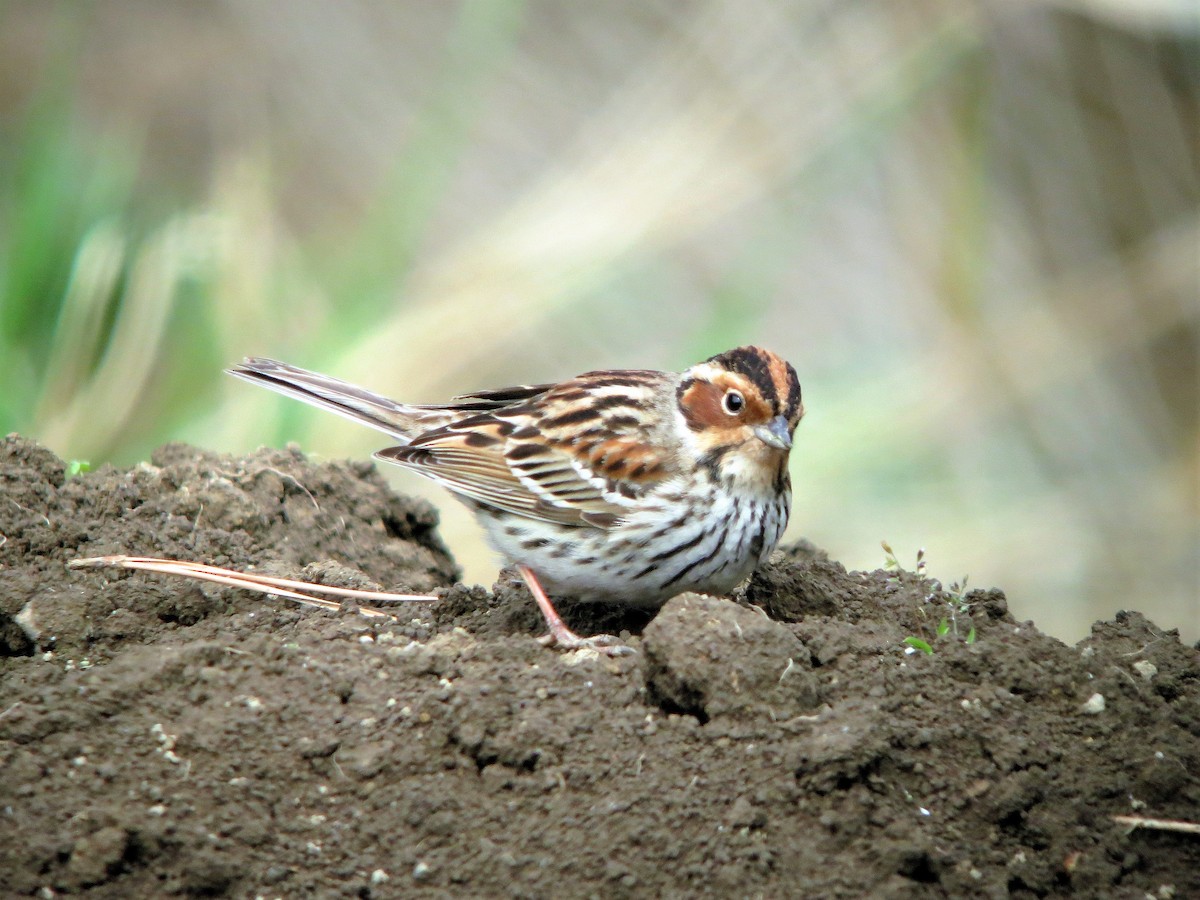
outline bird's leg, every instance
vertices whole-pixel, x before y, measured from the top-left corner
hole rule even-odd
[[[585,638],[577,635],[566,625],[541,586],[535,574],[528,566],[518,564],[517,569],[534,598],[548,625],[549,633],[538,640],[545,645],[556,645],[565,649],[575,649],[588,648],[613,656],[630,654],[634,652],[632,648],[620,643],[616,636],[603,634]]]

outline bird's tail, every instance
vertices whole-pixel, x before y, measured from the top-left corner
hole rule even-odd
[[[344,381],[266,358],[249,358],[226,371],[230,374],[316,406],[324,408],[384,432],[407,443],[418,433],[443,423],[432,420],[449,416],[415,406],[399,403]]]

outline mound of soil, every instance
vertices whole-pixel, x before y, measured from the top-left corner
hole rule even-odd
[[[1113,815],[1195,820],[1200,804],[1200,654],[1134,612],[1100,624],[1075,648],[1012,620],[999,590],[954,597],[915,574],[847,571],[807,544],[780,553],[734,601],[689,595],[673,599],[651,622],[592,607],[563,610],[577,628],[623,630],[636,654],[617,659],[540,647],[538,615],[526,591],[504,581],[492,592],[459,586],[429,505],[394,495],[369,463],[311,463],[293,448],[234,458],[171,445],[131,471],[105,468],[67,480],[60,459],[12,435],[0,444],[0,886],[7,895],[161,896],[977,896],[1200,897],[1200,835],[1130,828]],[[353,586],[442,591],[440,602],[397,608],[394,621],[305,608],[235,590],[140,573],[68,569],[70,559],[116,553],[184,558]]]

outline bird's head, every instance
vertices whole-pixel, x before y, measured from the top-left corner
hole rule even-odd
[[[696,365],[683,373],[677,392],[678,411],[686,428],[686,440],[703,464],[710,467],[716,476],[767,489],[786,476],[786,466],[794,431],[804,412],[797,374],[791,365],[770,351],[752,345],[727,351]]]

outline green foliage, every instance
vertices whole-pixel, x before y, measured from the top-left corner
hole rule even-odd
[[[73,478],[92,470],[92,466],[89,461],[74,459],[69,461],[65,473],[67,478]]]
[[[79,246],[96,224],[120,212],[131,178],[128,156],[99,141],[86,156],[78,141],[71,139],[64,105],[42,97],[12,130],[0,135],[0,374],[7,389],[0,394],[0,429],[7,431],[30,420],[49,366],[50,351],[60,326],[64,303],[77,269]],[[97,347],[78,349],[93,358]],[[103,321],[103,308],[95,316]]]
[[[932,655],[934,651],[931,645],[923,639],[913,636],[908,636],[901,641],[906,645],[927,655]]]
[[[62,455],[127,462],[167,440],[185,438],[221,445],[244,422],[260,422],[254,440],[263,439],[260,412],[269,400],[241,391],[204,421],[218,403],[222,368],[248,352],[267,353],[286,343],[291,357],[314,364],[376,334],[397,311],[395,300],[477,119],[496,68],[515,46],[524,6],[507,0],[487,0],[461,7],[430,96],[414,116],[414,134],[398,157],[392,177],[355,232],[312,237],[301,262],[278,219],[267,161],[239,150],[214,159],[214,190],[199,197],[179,197],[141,171],[140,150],[130,130],[98,133],[78,108],[74,53],[64,50],[46,71],[32,76],[41,87],[22,114],[0,120],[0,385],[0,433],[19,431],[35,437]],[[70,44],[73,31],[63,27],[63,44]]]
[[[201,397],[193,382],[173,393],[166,389],[177,372],[186,367],[217,365],[207,351],[205,316],[196,313],[207,302],[206,266],[212,229],[200,214],[159,215],[135,189],[140,155],[130,139],[88,132],[80,126],[71,101],[49,88],[20,117],[4,124],[0,137],[0,379],[0,433],[18,430],[32,433],[61,451],[108,457],[114,448],[134,444],[143,429],[163,434],[196,408]]]
[[[959,637],[959,616],[968,614],[971,605],[967,597],[968,576],[946,588],[939,580],[928,576],[925,551],[922,547],[917,553],[914,574],[916,583],[924,589],[923,606],[918,609],[922,615],[926,615],[925,604],[941,605],[945,612],[933,627],[935,638]],[[885,569],[891,573],[888,578],[889,583],[898,585],[903,584],[906,573],[895,552],[886,540],[881,545],[885,553]],[[933,647],[928,641],[916,636],[909,636],[902,641],[906,646],[930,655],[934,652]],[[976,630],[972,624],[963,639],[966,644],[975,644]]]

